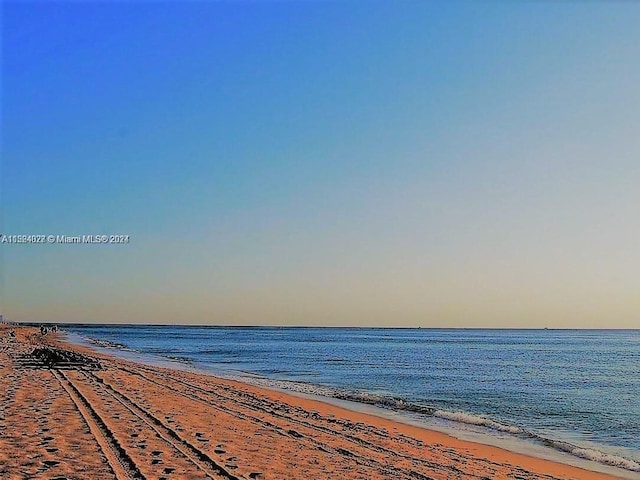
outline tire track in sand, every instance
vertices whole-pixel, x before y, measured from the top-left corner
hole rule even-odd
[[[123,367],[121,369],[142,379],[171,390],[180,395],[195,400],[200,401],[216,409],[240,416],[252,421],[264,423],[275,430],[282,430],[282,427],[239,411],[225,408],[213,399],[225,400],[229,398],[216,391],[210,390],[179,378],[172,378],[170,383],[167,376],[163,372],[142,365],[136,368],[166,381],[155,380],[140,372]],[[405,454],[396,449],[389,448],[356,435],[343,431],[340,435],[353,445],[376,452],[385,454],[390,458],[396,458],[410,461],[415,465],[420,465],[431,473],[444,473],[448,475],[461,475],[467,478],[486,479],[485,475],[467,471],[456,466],[449,465],[445,467],[436,462],[427,460],[423,458]],[[323,434],[333,435],[337,431],[329,427],[312,423],[296,416],[279,411],[278,405],[274,403],[268,406],[261,405],[250,395],[231,390],[234,397],[234,404],[295,424],[307,432],[306,438],[313,443],[322,444],[319,438],[309,432],[314,431]],[[396,469],[388,465],[384,465],[383,469],[392,469],[395,476],[399,478],[403,475],[422,480],[431,478],[423,472],[418,472],[414,470]],[[504,465],[485,458],[476,460],[484,463],[488,469],[498,469]],[[558,480],[558,478],[548,474],[535,474],[536,479]],[[530,473],[523,469],[515,467],[522,478],[531,478]],[[353,458],[360,456],[351,452],[340,449],[336,452]],[[191,390],[190,393],[174,387],[171,383],[178,383]],[[324,418],[329,423],[340,423],[335,419]],[[366,455],[362,458],[375,462],[370,456]],[[427,445],[420,446],[435,451]],[[381,435],[376,432],[368,432],[377,435]],[[403,437],[403,441],[412,440]]]
[[[152,379],[143,374],[127,368],[119,367],[125,372],[136,376],[148,382],[169,390],[181,396],[204,404],[213,409],[254,423],[263,425],[281,436],[294,436],[300,442],[306,442],[321,451],[338,454],[357,464],[374,469],[384,474],[387,478],[426,480],[434,480],[432,476],[409,469],[404,469],[379,460],[370,455],[341,448],[334,448],[322,441],[318,435],[308,431],[311,430],[325,435],[334,436],[336,432],[326,427],[311,424],[279,413],[274,410],[243,401],[238,398],[234,398],[234,402],[250,410],[261,412],[289,423],[293,423],[306,430],[305,434],[301,435],[296,431],[286,427],[232,408],[228,408],[221,403],[213,401],[203,395],[216,397],[221,400],[226,399],[220,394],[178,379],[174,381],[200,393],[182,391],[168,383]],[[429,462],[423,459],[403,455],[393,450],[354,437],[341,431],[341,437],[357,445],[356,451],[358,447],[374,451],[389,458],[395,457],[399,459],[413,461],[424,465],[433,471],[443,472],[447,474],[464,474],[456,467],[443,467],[434,462]],[[483,478],[470,474],[466,478]],[[150,370],[154,374],[164,378],[160,373]]]
[[[66,376],[62,371],[51,369],[52,373],[69,396],[80,414],[83,418],[99,445],[107,461],[117,480],[146,480],[146,478],[140,471],[135,463],[120,444],[114,436],[113,433],[87,400]]]
[[[187,459],[210,478],[215,479],[223,478],[227,480],[241,480],[232,474],[222,466],[216,462],[204,452],[182,437],[174,430],[141,406],[135,403],[91,372],[87,371],[81,372],[92,385],[109,395],[156,433],[161,439]]]

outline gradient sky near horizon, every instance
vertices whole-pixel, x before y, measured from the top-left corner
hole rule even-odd
[[[129,234],[129,245],[1,245],[2,312],[8,319],[21,321],[459,327],[553,327],[638,328],[640,324],[640,5],[630,2],[56,2],[2,2],[2,100],[1,231],[6,234]]]

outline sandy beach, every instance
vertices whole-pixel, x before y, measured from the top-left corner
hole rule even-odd
[[[1,325],[0,330],[0,478],[6,479],[335,479],[566,479],[585,480],[610,479],[615,477],[454,438],[444,434],[345,409],[330,404],[210,376],[137,364],[117,359],[62,342],[55,334],[41,335],[36,328]]]

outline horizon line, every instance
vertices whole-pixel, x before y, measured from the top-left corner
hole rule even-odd
[[[265,328],[276,328],[280,329],[289,328],[299,328],[303,329],[322,328],[345,329],[368,329],[391,330],[500,330],[563,331],[640,331],[640,328],[579,328],[557,327],[446,327],[424,326],[370,326],[330,325],[248,325],[226,324],[202,324],[186,323],[182,324],[162,323],[117,323],[71,322],[41,321],[10,321],[6,320],[2,323],[7,324],[30,326],[35,326],[45,324],[79,326],[115,326],[134,327],[138,326],[155,327],[194,327],[217,328],[248,328],[252,329]]]

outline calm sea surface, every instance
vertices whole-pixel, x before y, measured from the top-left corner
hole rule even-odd
[[[593,330],[506,330],[326,328],[123,326],[66,326],[64,330],[97,340],[113,349],[128,349],[190,363],[197,368],[234,375],[250,375],[266,384],[376,405],[413,415],[485,429],[498,435],[511,435],[582,457],[640,472],[640,330],[613,331]]]

